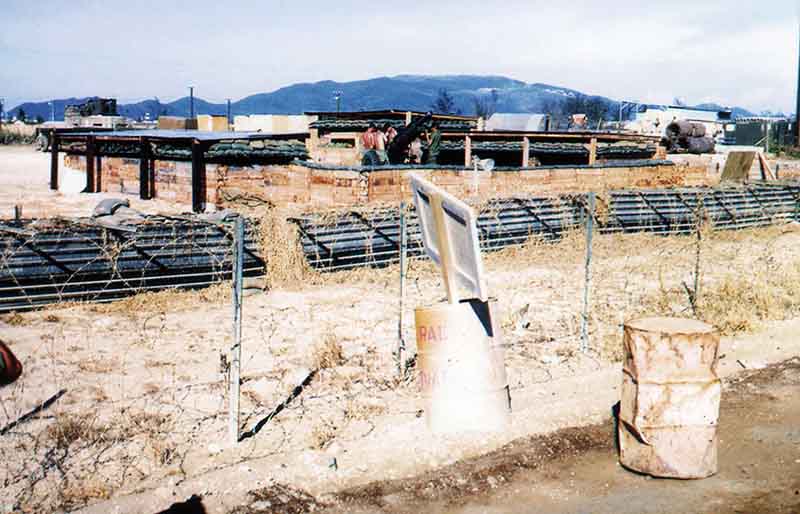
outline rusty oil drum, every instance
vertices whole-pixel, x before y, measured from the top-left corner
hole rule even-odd
[[[424,410],[428,427],[433,433],[455,433],[473,431],[495,432],[507,429],[510,422],[510,399],[504,359],[505,353],[499,328],[492,315],[493,302],[485,302],[478,300],[466,300],[456,304],[442,304],[415,310],[415,317],[418,355],[418,383],[424,398]]]
[[[721,383],[717,374],[719,336],[714,327],[696,320],[677,318],[644,318],[625,323],[623,341],[624,349],[623,376],[618,429],[621,465],[635,471],[659,477],[687,479],[705,478],[717,472],[717,428],[721,390]]]

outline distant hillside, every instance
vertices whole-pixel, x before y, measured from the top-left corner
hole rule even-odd
[[[231,104],[232,114],[298,114],[308,111],[332,111],[336,109],[334,92],[341,92],[341,109],[347,111],[386,109],[390,108],[423,111],[429,110],[441,90],[446,90],[451,97],[456,111],[469,115],[476,114],[476,101],[487,102],[493,95],[496,111],[525,113],[544,112],[559,112],[566,103],[589,99],[606,108],[608,118],[615,119],[619,104],[614,100],[600,96],[592,97],[571,89],[539,83],[530,84],[501,76],[475,76],[471,75],[433,76],[402,75],[349,82],[328,81],[294,84],[269,93],[254,94]],[[136,119],[143,119],[148,113],[152,120],[160,115],[187,116],[189,112],[189,98],[185,97],[168,103],[162,103],[156,99],[118,106],[120,114]],[[18,115],[19,109],[23,109],[29,119],[39,116],[49,121],[51,112],[47,102],[21,104],[8,112],[12,115]],[[195,97],[195,111],[199,114],[225,114],[227,105],[210,103]],[[56,120],[62,120],[65,105],[84,102],[85,97],[54,100]],[[752,115],[747,111],[738,108],[734,111],[741,115]]]

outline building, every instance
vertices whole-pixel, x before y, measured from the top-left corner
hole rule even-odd
[[[234,117],[234,131],[241,132],[260,132],[274,134],[304,133],[309,131],[309,124],[316,119],[310,116],[301,115],[259,114],[255,115],[238,115]]]
[[[227,132],[229,128],[228,120],[227,116],[217,115],[197,115],[197,130],[209,132]]]
[[[706,132],[713,137],[722,136],[725,130],[725,124],[734,123],[734,118],[730,109],[705,109],[682,106],[650,105],[642,105],[636,114],[635,121],[628,127],[643,134],[664,135],[668,124],[674,121],[684,120],[705,124]]]

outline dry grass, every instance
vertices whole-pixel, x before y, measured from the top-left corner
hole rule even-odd
[[[266,208],[263,213],[260,222],[260,252],[265,264],[265,285],[267,289],[282,288],[297,288],[316,281],[318,274],[309,267],[301,246],[297,228],[287,220],[285,214],[275,208]]]
[[[77,415],[67,415],[60,418],[46,429],[46,435],[54,447],[61,450],[67,450],[73,443],[80,442],[88,444],[93,444],[107,435],[109,429],[105,426],[99,425],[94,418],[87,419],[85,416]]]
[[[119,361],[115,357],[107,358],[94,357],[94,358],[80,360],[77,364],[77,366],[81,371],[89,373],[102,374],[108,373],[119,369],[120,365]]]
[[[202,304],[220,304],[229,301],[231,293],[230,283],[222,282],[202,289],[194,290],[171,289],[154,292],[145,292],[109,303],[93,304],[88,307],[91,312],[99,314],[123,314],[135,317],[143,313],[164,312],[179,312],[193,309]]]
[[[323,449],[329,445],[336,437],[339,429],[330,420],[320,419],[318,423],[313,426],[311,433],[311,449]]]
[[[329,333],[324,336],[322,340],[315,345],[312,351],[312,367],[317,370],[334,368],[345,363],[344,353],[341,343],[334,335]]]
[[[351,398],[345,410],[345,419],[364,420],[374,419],[386,412],[387,406],[379,400],[368,398]]]
[[[0,320],[11,326],[22,326],[27,323],[26,318],[20,314],[14,311],[13,311],[8,314],[1,317],[0,316]]]
[[[111,498],[112,490],[100,479],[96,477],[74,483],[67,483],[64,488],[59,491],[61,503],[61,507],[68,511],[79,508],[90,503],[100,500],[105,500]]]

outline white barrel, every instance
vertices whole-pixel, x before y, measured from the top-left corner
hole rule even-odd
[[[426,308],[419,308],[415,311],[418,357],[418,383],[425,400],[425,414],[428,427],[433,433],[454,433],[470,431],[502,431],[508,428],[510,421],[510,398],[504,360],[504,349],[498,325],[491,314],[491,303],[477,300],[467,300],[456,304],[442,304]]]
[[[717,374],[719,337],[713,326],[695,320],[676,318],[645,318],[625,323],[623,341],[625,354],[618,428],[621,464],[630,469],[654,476],[687,479],[708,477],[717,472],[717,427],[721,389],[721,384]]]

